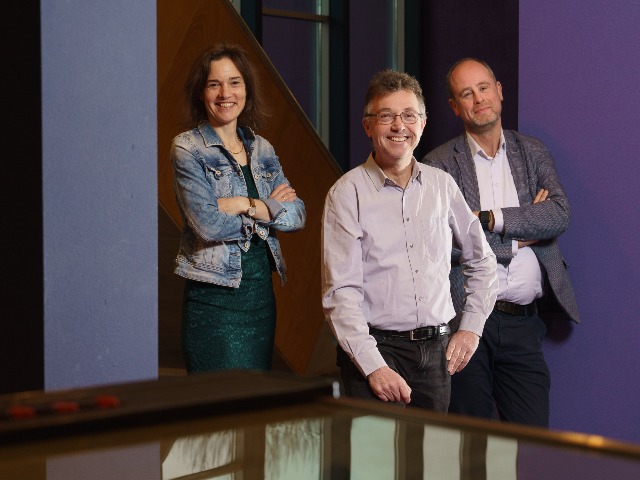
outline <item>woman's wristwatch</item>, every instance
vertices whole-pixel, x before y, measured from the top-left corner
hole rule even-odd
[[[247,216],[252,217],[256,214],[256,206],[255,201],[253,198],[249,197],[248,198],[250,205],[250,206],[247,211]]]

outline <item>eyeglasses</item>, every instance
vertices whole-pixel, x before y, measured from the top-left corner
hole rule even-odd
[[[403,112],[399,114],[394,114],[390,112],[379,112],[376,114],[364,114],[365,117],[376,117],[378,123],[384,125],[393,123],[396,117],[400,116],[401,120],[404,124],[415,124],[419,118],[423,117],[427,118],[427,113],[423,114],[414,112]]]

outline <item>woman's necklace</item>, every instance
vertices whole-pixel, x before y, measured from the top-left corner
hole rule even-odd
[[[241,145],[241,149],[239,151],[235,152],[230,149],[228,150],[234,155],[236,155],[240,153],[244,150],[244,145],[240,139],[238,135],[237,137],[238,142],[239,141]]]

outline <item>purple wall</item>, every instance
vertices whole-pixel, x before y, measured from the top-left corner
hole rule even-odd
[[[640,257],[637,238],[640,227],[636,190],[640,173],[639,150],[640,103],[636,94],[640,83],[640,2],[558,0],[554,2],[520,2],[519,130],[543,139],[551,149],[572,207],[571,225],[560,241],[575,288],[583,324],[564,332],[553,332],[545,345],[545,352],[552,371],[551,428],[592,433],[640,443],[640,379],[637,368],[639,364],[640,322],[636,302],[640,296]]]

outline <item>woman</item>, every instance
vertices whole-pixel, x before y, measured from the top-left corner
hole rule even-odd
[[[171,150],[171,159],[174,169],[176,194],[184,225],[179,252],[175,262],[175,273],[186,278],[183,306],[182,345],[187,371],[194,372],[233,368],[270,369],[275,331],[276,309],[271,276],[272,269],[278,272],[283,285],[286,281],[286,268],[275,231],[293,231],[303,228],[306,216],[304,204],[286,179],[270,142],[255,134],[267,116],[259,90],[258,78],[244,51],[236,45],[220,44],[208,50],[195,62],[185,86],[190,129],[174,138]]]

